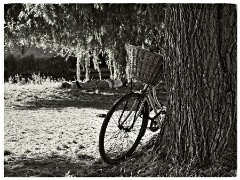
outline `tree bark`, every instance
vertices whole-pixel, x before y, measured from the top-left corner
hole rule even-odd
[[[77,74],[76,72],[77,80],[80,81],[81,79],[81,57],[79,56],[77,56],[76,69]]]
[[[193,163],[198,165],[209,164],[216,161],[225,160],[236,162],[236,158],[237,131],[236,127],[237,117],[237,103],[236,99],[237,87],[237,71],[236,67],[237,63],[237,24],[236,5],[224,4],[171,4],[166,6],[165,27],[165,64],[166,78],[168,93],[168,104],[165,125],[165,133],[160,133],[157,144],[158,150],[167,152],[177,162]],[[227,158],[234,157],[231,159]]]
[[[86,82],[90,80],[90,58],[88,54],[86,59],[85,57],[85,72],[86,70],[85,75],[85,80]]]

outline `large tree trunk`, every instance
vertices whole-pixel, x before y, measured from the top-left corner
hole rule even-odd
[[[210,4],[174,4],[167,6],[166,11],[165,23],[166,27],[166,44],[165,48],[166,52],[165,66],[166,70],[166,79],[168,91],[168,104],[165,124],[165,133],[159,134],[158,143],[159,150],[167,152],[170,155],[178,162],[182,162],[198,164],[208,164],[220,160],[227,160],[236,162],[237,127],[236,126],[237,118],[236,114],[237,110],[236,91],[237,93],[237,50],[236,46],[237,38],[237,29],[236,6],[226,4],[222,5]]]

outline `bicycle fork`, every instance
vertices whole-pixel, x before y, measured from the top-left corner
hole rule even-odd
[[[161,127],[161,125],[164,119],[164,116],[159,116],[162,115],[166,114],[166,112],[163,108],[163,107],[158,101],[156,98],[156,91],[153,91],[154,94],[152,95],[150,91],[147,95],[148,99],[147,99],[150,105],[151,106],[154,113],[154,117],[150,117],[150,116],[147,118],[151,120],[150,129],[150,130],[155,131],[160,128],[157,127]],[[161,108],[159,112],[158,111],[156,107],[156,103],[158,107]],[[156,128],[153,127],[153,124],[156,122],[157,124]],[[153,121],[156,119],[157,121]]]

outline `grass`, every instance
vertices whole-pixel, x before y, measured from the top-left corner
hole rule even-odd
[[[130,158],[116,166],[108,165],[101,160],[98,151],[98,135],[103,118],[97,116],[102,113],[106,113],[109,108],[117,98],[129,91],[128,87],[115,90],[105,90],[100,92],[69,89],[60,89],[61,81],[52,81],[48,78],[38,81],[31,81],[25,84],[20,81],[15,84],[11,82],[5,83],[4,90],[4,104],[5,108],[4,113],[4,177],[28,177],[32,176],[37,177],[159,177],[219,177],[236,176],[236,169],[218,164],[203,168],[195,168],[188,164],[176,165],[170,160],[157,155],[153,150],[156,134],[151,140],[136,151]]]

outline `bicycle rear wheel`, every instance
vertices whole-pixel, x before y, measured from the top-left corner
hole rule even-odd
[[[146,130],[147,125],[148,121],[148,116],[149,108],[147,102],[142,103],[141,94],[137,93],[131,93],[124,96],[117,101],[112,107],[107,114],[104,120],[100,131],[99,140],[99,151],[102,158],[106,163],[111,164],[116,164],[133,153],[140,141]]]

